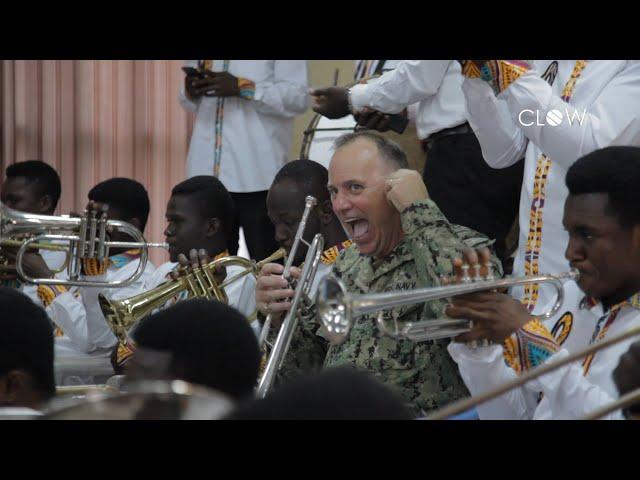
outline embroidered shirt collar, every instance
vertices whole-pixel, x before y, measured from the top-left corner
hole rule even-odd
[[[610,313],[621,309],[622,308],[628,306],[640,310],[640,292],[634,294],[628,298],[610,307],[607,313]],[[580,301],[579,308],[584,309],[590,310],[599,305],[604,311],[604,309],[601,302],[593,297],[586,296]]]
[[[341,252],[345,249],[349,247],[353,242],[352,240],[346,240],[325,250],[321,257],[321,262],[326,265],[333,265]]]
[[[110,262],[110,266],[119,269],[123,267],[133,260],[140,258],[141,254],[141,249],[133,249],[120,254],[114,255],[109,258]]]

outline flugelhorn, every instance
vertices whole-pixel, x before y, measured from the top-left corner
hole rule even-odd
[[[377,323],[379,330],[384,334],[394,338],[411,340],[416,342],[457,336],[471,329],[470,321],[462,319],[433,319],[414,322],[400,322],[393,320],[394,324],[391,328],[384,319],[384,310],[398,306],[416,303],[420,303],[483,291],[508,288],[531,283],[549,283],[556,289],[557,297],[552,307],[544,313],[534,316],[539,319],[547,319],[554,315],[562,305],[564,298],[563,281],[578,279],[578,270],[573,270],[557,275],[526,276],[517,278],[487,279],[480,281],[469,281],[465,283],[403,291],[366,294],[348,294],[342,281],[333,275],[326,276],[319,285],[316,304],[319,316],[326,329],[338,339],[344,340],[348,334],[356,317],[369,313],[378,312]]]
[[[599,351],[636,336],[640,335],[640,327],[634,327],[615,336],[597,341],[587,347],[564,358],[550,363],[545,363],[531,370],[515,379],[487,392],[455,402],[436,411],[426,418],[429,420],[442,420],[467,410],[498,397],[511,390],[522,386],[530,381],[583,358],[588,355]],[[610,412],[600,413],[601,416]]]
[[[80,217],[37,215],[11,209],[0,203],[0,239],[22,234],[34,235],[22,243],[16,255],[16,270],[21,279],[27,283],[49,285],[86,286],[106,288],[122,287],[133,283],[142,275],[148,259],[148,249],[153,247],[168,248],[167,243],[148,243],[139,230],[127,222],[116,220],[107,220],[105,208],[99,213],[93,210]],[[58,244],[68,241],[69,263],[67,270],[68,279],[44,278],[33,278],[26,274],[21,260],[33,244],[49,241]],[[109,257],[109,248],[141,249],[142,253],[137,268],[130,277],[122,280],[109,282],[101,281],[79,280],[82,261],[88,259],[104,260]],[[108,235],[114,232],[121,232],[131,237],[136,241],[130,242],[110,241]]]
[[[65,260],[62,265],[58,268],[50,270],[55,274],[60,273],[68,267],[70,258],[68,248],[63,245],[58,245],[50,243],[31,243],[28,249],[35,250],[62,251],[66,253]],[[2,247],[9,248],[20,248],[25,240],[11,239],[0,240],[0,270],[15,270],[15,266],[10,266],[8,269],[3,263],[4,258],[2,254]]]
[[[182,267],[177,271],[184,274],[175,279],[167,281],[155,288],[126,299],[116,300],[110,300],[104,294],[99,294],[99,302],[106,321],[119,340],[125,344],[129,343],[128,331],[140,320],[156,309],[161,307],[168,301],[186,290],[190,297],[202,297],[228,303],[225,287],[248,274],[258,275],[261,268],[265,264],[285,257],[286,252],[282,247],[265,259],[259,262],[236,256],[223,257],[213,261],[202,267]],[[216,269],[234,265],[245,269],[218,284],[214,276]]]

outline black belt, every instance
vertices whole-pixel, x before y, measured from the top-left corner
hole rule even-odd
[[[432,134],[426,139],[422,141],[424,151],[426,151],[432,148],[433,144],[435,141],[444,137],[452,135],[461,134],[471,133],[472,130],[468,122],[463,123],[463,124],[453,127],[441,130]]]

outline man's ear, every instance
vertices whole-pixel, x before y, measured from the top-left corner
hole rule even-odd
[[[221,229],[221,221],[217,218],[211,218],[207,220],[207,221],[205,229],[205,235],[207,238],[211,238],[215,236]]]
[[[318,205],[318,215],[322,224],[326,225],[330,224],[333,219],[335,215],[332,206],[331,201],[328,199]]]
[[[40,196],[39,205],[39,211],[43,214],[49,214],[49,213],[54,211],[53,198],[49,195],[45,195],[41,197]]]

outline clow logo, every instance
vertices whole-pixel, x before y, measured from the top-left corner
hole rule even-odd
[[[586,116],[586,109],[583,109],[582,114],[577,110],[565,108],[563,113],[561,110],[555,109],[549,110],[546,115],[537,110],[525,109],[520,112],[518,116],[519,123],[523,126],[533,126],[531,125],[542,126],[547,125],[555,127],[563,123],[565,118],[571,127],[575,122],[581,126],[582,126]]]

